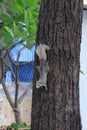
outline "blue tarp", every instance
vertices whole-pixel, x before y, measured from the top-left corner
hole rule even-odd
[[[18,72],[18,78],[20,82],[32,82],[33,78],[34,68],[34,64],[32,63],[28,64],[27,64],[19,67]],[[30,61],[34,61],[34,54],[35,46],[32,46],[34,47],[30,50],[26,48],[21,51],[21,54],[19,59],[19,63],[29,62]],[[10,53],[12,58],[13,58],[16,63],[18,53],[21,48],[24,48],[22,47],[24,46],[19,44],[13,48]],[[6,74],[6,82],[10,82],[15,80],[14,79],[10,71],[9,70]],[[11,65],[14,72],[15,72],[15,67],[12,63]]]
[[[29,64],[21,66],[19,66],[18,71],[18,78],[20,82],[32,82],[33,78],[34,68],[34,64],[32,63]],[[13,70],[15,73],[15,67],[16,66],[12,65]],[[14,80],[13,76],[12,75],[11,78],[13,82]],[[24,62],[20,62],[20,64],[22,63]]]

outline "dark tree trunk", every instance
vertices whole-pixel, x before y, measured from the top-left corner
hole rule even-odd
[[[36,88],[36,83],[38,75],[36,68],[35,70],[34,81],[32,103],[32,113],[31,130],[81,130],[80,108],[79,105],[79,80],[80,58],[80,49],[82,25],[82,19],[83,1],[81,0],[43,0],[42,5],[41,3],[40,16],[39,23],[37,35],[36,44],[37,45],[41,43],[43,44],[47,44],[50,48],[50,50],[47,55],[48,55],[48,60],[50,68],[49,74],[48,75],[48,79],[47,83],[48,87],[48,91],[44,90],[43,88],[37,89]],[[35,56],[35,63],[36,67],[39,64],[38,59],[39,58]]]

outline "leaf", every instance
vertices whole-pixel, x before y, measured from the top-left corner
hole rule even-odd
[[[29,26],[29,14],[27,10],[25,10],[24,15],[24,20],[26,24],[27,29]]]
[[[14,35],[12,31],[9,27],[5,26],[6,31],[7,31],[12,38],[14,38]]]
[[[84,73],[80,68],[80,73],[84,75]]]
[[[11,3],[11,9],[14,15],[16,15],[17,11],[17,4],[16,0],[12,0]]]
[[[25,41],[30,43],[29,44],[33,45],[35,40],[37,28],[38,16],[38,12],[39,8],[38,4],[38,0],[37,1],[35,0],[12,0],[8,2],[11,3],[9,5],[8,3],[7,4],[8,0],[2,0],[0,5],[3,9],[5,12],[1,14],[0,15],[0,19],[4,21],[4,25],[0,30],[0,34],[3,38],[6,43],[7,40],[7,44],[12,44],[13,39],[16,38],[21,38],[23,40],[27,40]],[[6,7],[5,5],[4,5],[4,1],[6,1]]]
[[[26,5],[24,1],[22,0],[17,0],[17,2],[22,8],[25,7],[26,7]]]
[[[30,8],[29,9],[33,11],[34,10],[38,10],[38,5],[36,0],[26,0],[30,6],[29,5]]]
[[[29,19],[31,20],[35,19],[34,18],[32,14],[32,11],[29,11]]]
[[[18,35],[18,28],[15,22],[13,23],[14,31],[14,36],[17,37]]]
[[[20,31],[19,37],[20,37],[24,40],[26,40],[27,34],[27,32],[23,31],[21,33]]]
[[[31,44],[27,42],[27,44],[21,43],[24,47],[30,50],[31,50],[33,45],[31,45]]]
[[[17,14],[21,15],[23,12],[23,7],[17,4]]]
[[[7,46],[11,45],[12,41],[12,37],[8,34],[4,36],[2,40],[3,40],[4,44],[5,42]]]
[[[32,12],[32,14],[35,20],[36,18],[38,20],[39,13],[37,11],[33,11],[35,12]]]
[[[16,17],[21,15],[22,13],[23,15],[23,7],[19,4],[18,4],[17,0],[12,0],[11,3],[11,9],[13,13],[14,17],[15,15]]]
[[[29,25],[29,30],[28,30],[31,36],[36,34],[37,29],[35,25]]]
[[[33,45],[35,41],[35,37],[33,36],[29,37],[28,37],[27,41],[32,45]]]
[[[0,19],[6,24],[11,24],[13,21],[12,17],[10,17],[12,16],[7,13],[3,12],[0,16]]]

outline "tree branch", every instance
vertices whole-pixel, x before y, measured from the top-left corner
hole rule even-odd
[[[29,85],[27,88],[19,98],[18,100],[18,104],[22,104],[21,103],[26,95],[27,91],[28,93]]]
[[[12,69],[4,59],[2,57],[3,62],[8,68],[11,72],[14,78],[16,78],[15,74]]]
[[[17,60],[18,63],[21,53],[21,51],[25,49],[25,47],[24,47],[20,49],[18,53]]]
[[[15,63],[13,59],[11,57],[9,53],[9,51],[10,50],[6,49],[9,59],[14,66],[15,64]]]
[[[14,103],[11,97],[6,85],[4,81],[4,79],[2,79],[2,85],[7,98],[12,108],[14,109]]]
[[[15,68],[16,66],[16,72],[15,76],[16,74],[15,85],[16,85],[15,92],[15,106],[17,109],[18,103],[18,98],[19,88],[18,75],[18,65],[16,64]]]

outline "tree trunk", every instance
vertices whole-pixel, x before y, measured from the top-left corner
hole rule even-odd
[[[15,117],[15,121],[19,124],[22,123],[21,114],[20,113],[20,109],[18,107],[13,109]]]
[[[39,23],[36,41],[36,45],[42,44],[46,44],[50,47],[50,51],[47,53],[49,66],[50,66],[50,70],[48,76],[47,83],[48,89],[47,91],[43,88],[36,89],[36,83],[38,76],[37,70],[35,68],[34,83],[33,87],[32,106],[32,113],[31,130],[81,130],[81,120],[80,116],[79,97],[79,80],[80,58],[80,47],[82,27],[82,19],[83,1],[81,0],[50,0],[43,0],[42,4],[41,5]],[[35,67],[39,64],[37,55],[36,57],[35,55]]]

